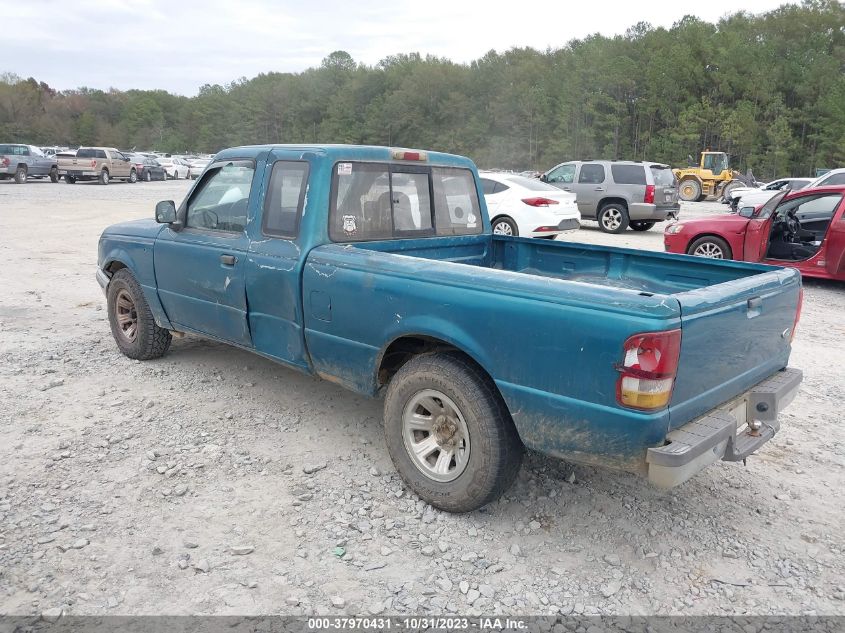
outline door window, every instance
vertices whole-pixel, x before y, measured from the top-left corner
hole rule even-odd
[[[611,172],[614,183],[619,184],[646,185],[645,168],[640,165],[623,165],[615,164],[611,166]]]
[[[482,231],[482,225],[479,200],[472,172],[466,169],[456,168],[434,167],[432,171],[436,231],[436,235],[460,235],[477,234]]]
[[[302,161],[276,161],[273,166],[268,191],[266,195],[262,228],[265,235],[294,238],[298,235],[299,223],[304,203],[305,193],[309,170],[309,163]]]
[[[575,164],[566,164],[558,167],[549,172],[547,176],[547,182],[573,183],[576,169]]]
[[[197,191],[188,203],[187,210],[186,227],[204,230],[230,232],[243,232],[246,224],[248,201],[255,167],[251,161],[232,161],[216,167],[207,172]]]
[[[588,163],[581,166],[578,182],[585,184],[602,184],[605,179],[605,171],[603,166],[599,164],[590,164]]]
[[[480,181],[481,182],[483,195],[489,195],[494,193],[494,190],[497,183],[489,179],[481,178]]]
[[[845,184],[845,172],[833,174],[821,182],[820,182],[815,186],[825,186],[840,185]]]

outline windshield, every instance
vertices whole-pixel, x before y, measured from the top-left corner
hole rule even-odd
[[[560,189],[536,179],[532,179],[521,176],[509,176],[503,179],[532,191],[543,191],[560,192]]]

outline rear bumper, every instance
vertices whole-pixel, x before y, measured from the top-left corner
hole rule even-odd
[[[580,222],[578,218],[568,218],[560,221],[556,224],[549,224],[548,227],[556,226],[555,230],[533,231],[528,234],[528,237],[553,237],[565,233],[576,231],[580,228]]]
[[[739,397],[672,431],[666,437],[668,443],[664,446],[648,449],[646,459],[648,466],[648,479],[657,486],[667,488],[682,483],[707,466],[719,460],[728,461],[744,460],[772,438],[781,427],[777,417],[796,395],[803,377],[802,370],[787,368],[767,378]],[[751,423],[760,427],[755,430],[751,428]]]

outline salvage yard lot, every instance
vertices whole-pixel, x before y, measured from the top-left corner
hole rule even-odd
[[[663,492],[632,476],[529,455],[513,489],[481,512],[453,516],[431,509],[408,492],[393,469],[382,439],[380,404],[247,353],[191,336],[176,340],[165,358],[141,364],[121,356],[111,338],[101,291],[94,279],[98,235],[106,225],[151,214],[158,199],[181,200],[191,183],[170,181],[132,184],[0,184],[0,474],[0,613],[30,614],[60,608],[71,614],[230,614],[299,613],[704,614],[845,614],[845,430],[841,414],[845,393],[845,284],[806,281],[803,313],[790,363],[806,372],[800,394],[782,417],[783,430],[747,464],[716,464],[680,488]],[[662,225],[646,233],[603,234],[590,222],[565,240],[662,250]],[[725,212],[722,204],[684,204],[681,218]]]

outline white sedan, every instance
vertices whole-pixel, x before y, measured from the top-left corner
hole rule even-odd
[[[191,167],[187,162],[180,158],[176,157],[161,156],[155,158],[164,168],[167,174],[167,179],[186,179],[191,177]]]
[[[514,174],[483,171],[479,173],[494,234],[514,236],[537,237],[552,239],[557,235],[576,230],[580,227],[581,216],[576,203],[576,195],[538,180]]]

